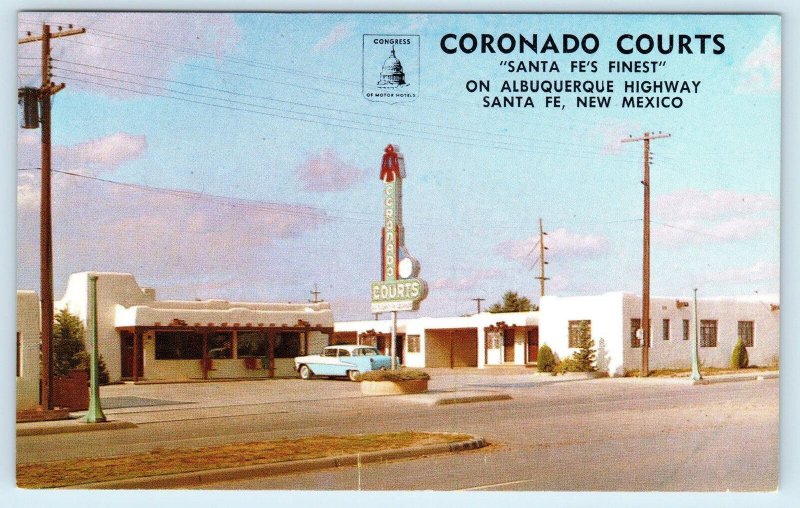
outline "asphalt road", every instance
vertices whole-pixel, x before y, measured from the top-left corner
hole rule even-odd
[[[410,430],[461,432],[485,437],[492,445],[481,450],[308,473],[209,485],[213,489],[451,490],[772,491],[778,487],[778,380],[734,382],[702,386],[623,379],[601,379],[555,383],[527,382],[525,378],[506,376],[483,380],[483,388],[511,393],[513,400],[431,407],[400,402],[394,397],[369,398],[354,396],[352,383],[319,380],[298,386],[321,396],[312,400],[220,405],[199,409],[175,408],[135,411],[113,415],[141,424],[134,429],[17,438],[18,463],[84,456],[102,456],[172,447],[191,447],[219,443],[331,434]]]

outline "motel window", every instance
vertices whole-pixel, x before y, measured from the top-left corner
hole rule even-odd
[[[630,322],[631,323],[630,334],[630,347],[635,348],[641,347],[641,340],[637,336],[637,331],[642,327],[642,323],[640,318],[632,318]],[[652,320],[649,320],[650,328],[650,347],[652,347],[653,330],[652,325]]]
[[[630,319],[630,344],[632,348],[636,348],[641,347],[641,340],[637,337],[637,332],[641,327],[641,319],[637,318]]]
[[[171,360],[202,359],[202,335],[190,332],[156,332],[155,337],[155,360]]]
[[[690,336],[690,320],[686,319],[682,319],[683,327],[683,334],[682,339],[685,340],[689,340]]]
[[[214,359],[228,359],[232,358],[232,332],[216,332],[208,335],[207,344],[208,357]]]
[[[237,332],[237,358],[258,357],[266,357],[268,354],[268,342],[266,333],[262,332]]]
[[[738,321],[738,338],[742,339],[744,347],[752,347],[754,344],[754,321]]]
[[[700,332],[701,338],[700,347],[717,347],[717,320],[701,320]]]
[[[591,320],[575,320],[573,321],[569,321],[568,338],[568,347],[572,348],[576,348],[580,347],[580,342],[581,338],[591,338]]]
[[[670,338],[670,320],[668,319],[663,319],[662,322],[662,336],[663,340],[669,340]]]
[[[419,335],[407,335],[407,347],[409,353],[417,353],[421,352],[420,337]]]
[[[276,334],[274,356],[276,358],[293,358],[301,355],[301,334],[298,332],[281,332]]]

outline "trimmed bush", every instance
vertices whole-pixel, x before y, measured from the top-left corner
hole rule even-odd
[[[76,369],[89,370],[90,356],[86,349],[86,339],[83,324],[79,317],[62,308],[54,317],[53,338],[53,370],[55,375],[62,376],[68,375],[69,371]],[[98,355],[99,371],[99,384],[109,384],[109,374],[102,355]]]
[[[730,363],[730,368],[741,369],[747,368],[749,364],[749,360],[747,351],[745,346],[744,346],[742,338],[739,338],[732,352]]]
[[[429,374],[423,370],[402,368],[403,369],[391,370],[377,370],[365,372],[361,376],[361,381],[390,381],[395,382],[399,381],[422,380],[429,380],[430,378]]]
[[[544,343],[538,351],[537,364],[537,368],[539,372],[553,372],[555,369],[558,363],[552,349]]]

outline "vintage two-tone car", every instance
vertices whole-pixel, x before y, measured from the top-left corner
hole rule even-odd
[[[294,358],[295,370],[299,372],[301,378],[307,380],[314,376],[346,376],[353,381],[358,381],[362,373],[373,370],[388,369],[392,366],[390,356],[383,355],[374,347],[362,345],[335,345],[325,347],[320,354],[304,356]]]

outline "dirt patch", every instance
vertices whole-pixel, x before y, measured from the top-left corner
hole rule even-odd
[[[229,444],[211,447],[184,449],[157,449],[150,452],[111,457],[75,459],[17,466],[17,485],[23,488],[51,488],[98,482],[214,469],[229,468],[368,452],[464,441],[474,438],[465,434],[402,432],[393,433],[340,436],[325,435],[306,438]]]

